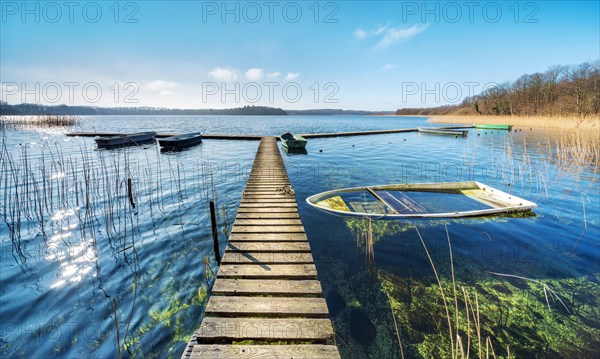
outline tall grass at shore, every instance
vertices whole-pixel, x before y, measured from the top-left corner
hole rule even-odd
[[[0,130],[19,129],[37,127],[41,128],[56,127],[71,127],[77,125],[80,120],[78,116],[52,115],[43,115],[39,116],[0,116]]]
[[[487,116],[483,115],[479,116],[466,115],[464,116],[452,115],[434,115],[429,117],[431,123],[474,124],[511,124],[515,129],[536,128],[563,129],[596,129],[596,134],[600,127],[600,117],[596,116],[578,117],[580,116]]]

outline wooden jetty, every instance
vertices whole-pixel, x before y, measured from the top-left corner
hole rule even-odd
[[[306,139],[321,138],[344,137],[356,136],[388,134],[412,132],[417,132],[418,128],[406,128],[402,129],[378,130],[346,132],[327,133],[305,134],[300,135]],[[256,135],[234,134],[203,134],[203,139],[226,140],[261,140],[264,136]],[[72,132],[66,134],[66,136],[75,137],[90,137],[101,136],[105,137],[118,135],[121,133],[111,132]],[[450,126],[431,128],[433,129],[448,130],[457,129],[474,128],[474,125],[467,125],[463,126]],[[180,135],[182,134],[170,133],[158,133],[155,137],[160,138]]]
[[[186,348],[181,358],[341,358],[334,340],[334,331],[307,239],[298,211],[296,200],[275,137],[264,137],[260,142],[252,169],[239,207],[226,250],[207,304],[203,321]]]

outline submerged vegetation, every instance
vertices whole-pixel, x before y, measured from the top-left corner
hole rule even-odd
[[[361,250],[371,260],[366,260],[357,252],[357,263],[364,263],[361,270],[346,279],[339,278],[334,289],[329,291],[327,298],[335,318],[336,332],[341,336],[338,345],[349,357],[362,356],[356,351],[359,346],[372,355],[383,355],[387,357],[456,358],[516,358],[536,356],[543,357],[595,357],[600,342],[600,275],[574,277],[534,279],[523,276],[483,271],[474,264],[453,258],[451,235],[446,234],[446,251],[438,243],[431,249],[434,239],[421,237],[420,230],[429,225],[409,222],[402,226],[379,225],[398,221],[370,221],[366,219],[345,220],[349,230],[369,239],[368,230],[374,240],[400,240],[393,235],[402,232],[402,241],[415,234],[423,247],[412,254],[429,263],[430,270],[406,276],[376,265],[367,250],[363,250],[364,242],[357,242],[357,250]],[[357,283],[366,283],[368,288],[361,288]]]
[[[566,306],[555,299],[546,298],[542,285],[526,281],[504,281],[495,279],[490,276],[483,276],[475,285],[458,282],[452,283],[450,278],[442,278],[441,283],[448,306],[448,315],[440,299],[440,291],[437,284],[403,278],[381,271],[378,275],[382,282],[382,290],[391,297],[393,310],[398,319],[403,337],[403,344],[418,352],[420,357],[455,357],[459,358],[476,357],[530,357],[533,352],[542,357],[594,357],[600,342],[600,316],[598,312],[600,292],[598,284],[599,278],[581,278],[546,280],[544,285],[551,286]],[[447,316],[451,318],[452,325],[450,331],[457,342],[452,345],[449,335]]]

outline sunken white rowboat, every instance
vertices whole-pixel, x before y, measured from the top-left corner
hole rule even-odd
[[[538,206],[534,203],[483,184],[478,182],[445,182],[439,183],[399,184],[377,186],[348,188],[324,192],[308,197],[306,201],[312,206],[328,213],[345,216],[388,219],[399,218],[449,218],[490,215],[497,214],[528,211]]]

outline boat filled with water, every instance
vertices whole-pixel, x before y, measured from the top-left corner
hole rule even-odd
[[[346,188],[324,192],[308,197],[307,201],[309,205],[329,213],[345,216],[387,219],[400,218],[448,218],[491,215],[497,214],[528,211],[537,207],[535,203],[491,187],[478,182],[444,182],[436,183],[396,184],[389,185]]]

